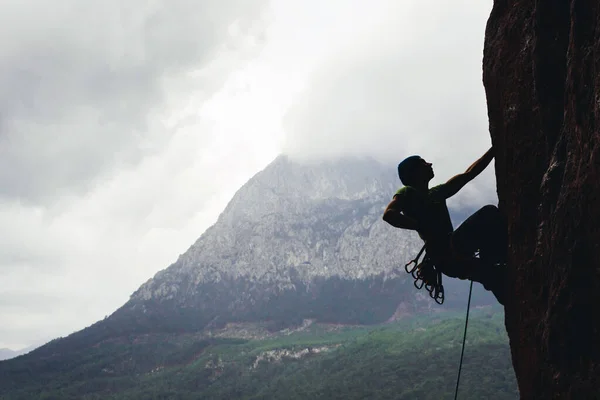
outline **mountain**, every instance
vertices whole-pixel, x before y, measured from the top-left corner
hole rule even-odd
[[[8,359],[13,358],[19,355],[19,354],[17,351],[6,348],[2,348],[1,350],[0,348],[0,360],[4,360]]]
[[[69,381],[83,382],[103,376],[109,371],[120,374],[147,373],[160,366],[166,356],[172,363],[187,362],[187,352],[194,354],[215,344],[215,338],[250,339],[321,325],[369,325],[385,323],[413,315],[433,315],[454,310],[464,311],[468,287],[467,282],[445,278],[446,300],[443,306],[436,304],[425,291],[414,288],[412,279],[404,270],[404,265],[419,253],[422,243],[415,233],[393,228],[381,220],[382,212],[397,188],[396,170],[370,159],[344,159],[311,163],[299,163],[281,155],[246,183],[234,196],[214,225],[204,232],[194,244],[171,265],[147,281],[130,297],[129,301],[104,320],[65,338],[59,338],[24,356],[0,365],[0,394],[31,384],[32,377],[49,382],[59,382],[70,376]],[[477,287],[472,306],[496,304],[493,296]],[[156,344],[166,342],[171,343],[166,355]],[[103,351],[116,345],[120,351]]]
[[[0,349],[0,361],[10,359],[27,353],[33,350],[38,347],[39,347],[39,344],[35,344],[19,350],[14,350],[6,348],[4,348]]]
[[[118,312],[128,319],[142,311],[145,317],[163,321],[163,328],[202,329],[206,327],[222,327],[229,322],[268,320],[277,329],[300,323],[305,319],[314,319],[321,322],[363,324],[383,322],[393,317],[395,312],[413,313],[437,308],[424,291],[410,290],[412,283],[403,269],[404,264],[417,255],[423,243],[415,233],[393,228],[381,220],[382,212],[396,189],[395,170],[370,159],[346,159],[308,164],[296,163],[282,155],[253,178],[237,192],[216,223],[201,236],[177,261],[144,284]],[[451,307],[464,304],[464,294],[450,281],[446,304]],[[173,321],[173,310],[177,310],[181,318]]]

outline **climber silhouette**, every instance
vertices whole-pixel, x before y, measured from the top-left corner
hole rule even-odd
[[[506,271],[507,243],[507,226],[505,217],[495,205],[486,205],[473,214],[454,231],[445,200],[454,195],[469,182],[479,175],[489,164],[495,155],[493,146],[463,173],[453,177],[445,183],[429,188],[429,182],[434,176],[432,164],[417,156],[408,157],[398,165],[398,175],[404,186],[398,190],[384,212],[383,220],[395,227],[417,231],[426,246],[426,253],[437,269],[447,276],[462,279],[469,279],[480,283],[494,294],[500,304],[504,304]]]

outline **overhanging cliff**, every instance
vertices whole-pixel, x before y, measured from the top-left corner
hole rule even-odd
[[[577,0],[496,0],[486,30],[483,71],[492,141],[496,149],[496,172],[500,206],[509,218],[510,299],[506,307],[506,326],[511,342],[513,361],[522,399],[566,398],[571,399],[600,398],[600,134],[598,130],[600,123],[600,2]]]

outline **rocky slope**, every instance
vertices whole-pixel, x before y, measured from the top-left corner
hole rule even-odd
[[[4,348],[0,349],[0,361],[3,360],[5,360],[13,358],[19,355],[20,354],[16,351],[7,348]]]
[[[397,182],[394,169],[368,159],[350,159],[301,165],[282,155],[238,191],[216,223],[199,238],[173,265],[157,274],[132,295],[131,299],[115,316],[135,314],[142,308],[146,316],[165,315],[168,309],[186,310],[185,318],[190,329],[200,329],[233,321],[271,320],[278,327],[301,323],[306,317],[323,322],[346,323],[376,323],[391,319],[398,309],[402,313],[413,313],[438,307],[425,293],[412,288],[412,282],[401,267],[417,254],[422,243],[415,233],[392,228],[381,220],[382,212],[396,188]],[[448,306],[465,301],[459,295],[457,282],[448,281]]]
[[[215,225],[204,234],[168,269],[158,274],[135,293],[132,300],[183,298],[190,294],[189,289],[206,282],[218,282],[224,279],[247,279],[252,282],[266,282],[281,290],[292,287],[293,277],[307,283],[314,278],[338,276],[353,279],[362,278],[386,272],[420,250],[418,237],[410,233],[392,229],[381,221],[382,211],[394,190],[393,169],[387,171],[378,163],[367,160],[303,165],[294,163],[282,156],[253,178],[237,192]]]
[[[530,1],[496,0],[487,25],[483,68],[492,140],[497,149],[496,168],[500,206],[509,217],[511,288],[513,294],[506,308],[506,324],[511,342],[513,360],[522,399],[562,398],[567,399],[600,398],[600,317],[595,310],[600,299],[600,135],[598,130],[600,111],[600,80],[597,72],[600,67],[600,3],[594,1],[560,0]]]

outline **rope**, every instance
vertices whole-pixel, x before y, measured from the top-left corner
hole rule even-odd
[[[461,372],[462,368],[464,352],[467,330],[469,313],[470,307],[471,298],[473,282],[471,279],[468,301],[466,316],[462,348],[459,367],[455,393],[454,399],[456,400],[458,397],[458,391]]]

